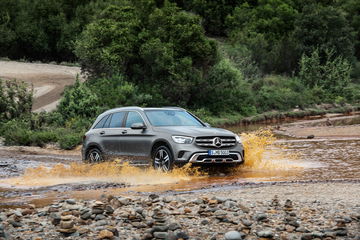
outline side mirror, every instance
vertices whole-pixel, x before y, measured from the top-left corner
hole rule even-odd
[[[143,124],[145,123],[134,123],[131,125],[131,129],[146,129],[147,127]]]
[[[206,128],[207,127],[211,127],[211,126],[209,123],[205,123]]]

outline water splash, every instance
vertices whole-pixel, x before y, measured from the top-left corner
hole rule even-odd
[[[270,129],[261,129],[253,132],[241,134],[243,142],[245,153],[245,162],[244,164],[239,170],[246,168],[247,169],[258,170],[256,169],[271,170],[283,170],[296,169],[301,168],[300,164],[297,162],[298,156],[292,152],[288,152],[284,146],[276,143],[276,138],[273,133]]]
[[[171,173],[166,173],[150,168],[141,168],[129,165],[129,163],[119,160],[112,162],[105,162],[93,165],[80,163],[73,163],[69,165],[58,164],[52,167],[46,167],[42,166],[35,168],[31,168],[26,170],[23,176],[15,178],[1,180],[0,183],[18,187],[41,186],[50,186],[60,184],[79,183],[90,184],[96,182],[119,183],[125,183],[131,185],[142,185],[169,184],[189,181],[196,182],[207,177],[208,172],[198,167],[194,167],[189,164],[181,168],[175,168]],[[256,173],[257,178],[260,173],[264,178],[268,177],[267,172],[274,171],[285,171],[300,168],[296,161],[296,155],[287,154],[285,148],[275,143],[276,139],[270,130],[259,130],[254,132],[241,134],[245,151],[245,165],[235,169],[231,173],[236,177],[252,176],[249,172]],[[242,174],[246,171],[247,175]]]
[[[1,180],[1,183],[18,186],[48,186],[60,184],[75,183],[111,182],[114,183],[124,183],[132,185],[157,184],[174,183],[181,181],[187,181],[193,178],[204,176],[204,173],[200,172],[199,169],[187,165],[182,168],[176,168],[170,173],[165,173],[161,171],[150,168],[145,169],[129,165],[128,163],[124,163],[120,164],[116,161],[112,162],[106,162],[90,165],[91,164],[73,163],[69,165],[58,164],[51,168],[42,166],[35,168],[31,168],[26,170],[23,176],[15,178]]]

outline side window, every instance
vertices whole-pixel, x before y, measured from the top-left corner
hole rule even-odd
[[[101,119],[96,125],[94,128],[94,129],[103,128],[104,126],[104,124],[109,117],[111,115],[107,115]]]
[[[119,112],[112,114],[112,117],[110,123],[109,128],[118,128],[122,127],[123,119],[124,121],[125,112]]]
[[[128,128],[130,128],[132,124],[137,123],[144,123],[142,118],[139,113],[135,112],[129,112],[127,118],[125,127]]]

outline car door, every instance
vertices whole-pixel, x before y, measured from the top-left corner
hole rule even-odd
[[[100,133],[102,146],[106,155],[114,157],[123,155],[122,154],[121,145],[121,140],[126,132],[124,127],[124,120],[127,112],[121,111],[120,112],[116,112],[111,115],[107,120],[103,127],[101,132]]]
[[[147,128],[148,129],[132,129],[131,126],[135,123],[143,123],[146,127],[146,124],[143,118],[139,112],[135,111],[129,111],[126,116],[124,129],[126,130],[125,136],[122,140],[121,144],[121,148],[124,154],[130,157],[134,160],[147,160],[151,147],[153,134],[151,134],[151,130]]]

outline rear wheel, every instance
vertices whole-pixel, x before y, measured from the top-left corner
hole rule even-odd
[[[86,157],[86,162],[89,163],[93,164],[94,163],[99,163],[103,161],[103,156],[101,151],[97,148],[93,148],[89,150]]]
[[[172,170],[174,165],[174,161],[173,156],[169,148],[165,146],[160,146],[154,151],[153,158],[153,167],[158,170],[161,170],[165,172],[168,172]]]

